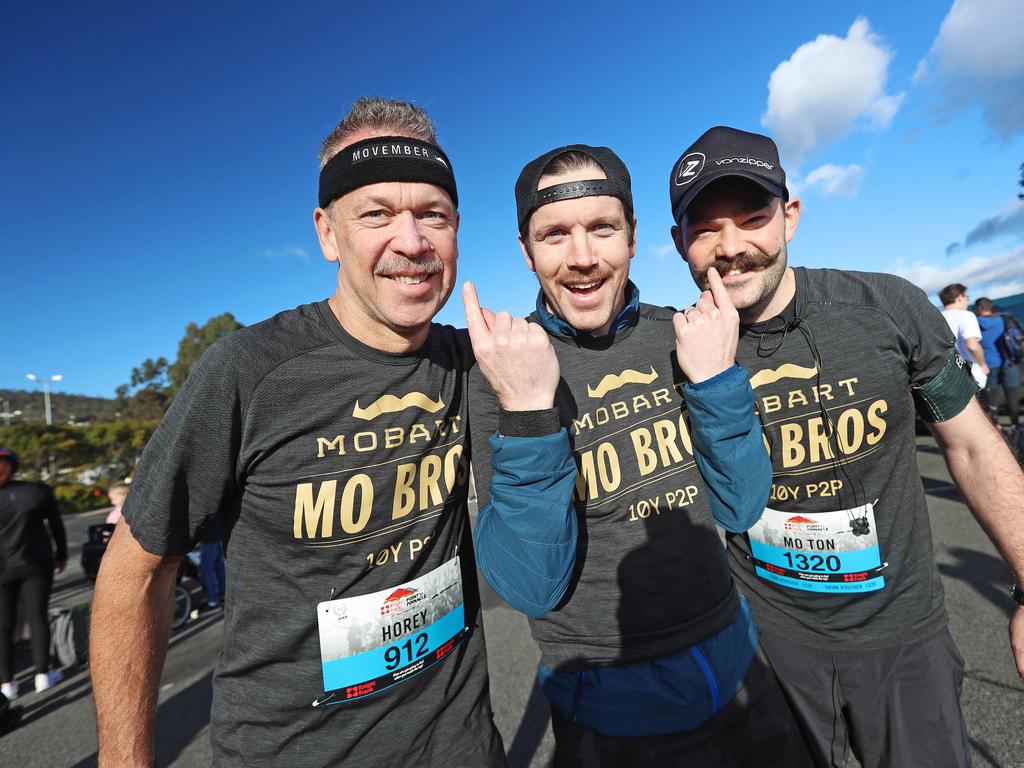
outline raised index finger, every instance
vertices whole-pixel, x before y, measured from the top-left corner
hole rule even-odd
[[[462,293],[467,326],[471,340],[476,340],[489,333],[489,325],[482,312],[475,287],[471,281],[465,281]]]
[[[714,297],[715,305],[721,310],[730,310],[734,308],[733,304],[726,288],[716,268],[710,267],[707,272],[708,287]]]

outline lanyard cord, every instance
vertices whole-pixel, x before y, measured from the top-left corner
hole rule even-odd
[[[838,491],[840,502],[843,495],[843,488],[848,484],[853,494],[853,506],[846,509],[852,531],[856,535],[868,533],[866,518],[859,517],[853,512],[864,505],[866,496],[862,482],[852,472],[841,448],[836,430],[820,396],[822,365],[821,355],[810,328],[805,319],[798,316],[788,320],[776,315],[760,326],[756,352],[759,358],[768,358],[781,348],[791,330],[799,331],[808,346],[815,364],[815,396],[828,443],[831,464],[834,479],[842,483]],[[770,334],[779,337],[777,343],[767,343],[765,337]],[[845,480],[845,484],[840,478],[840,474]]]

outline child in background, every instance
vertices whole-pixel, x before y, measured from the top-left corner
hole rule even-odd
[[[105,519],[105,523],[110,524],[115,524],[121,519],[121,510],[131,485],[125,481],[119,481],[111,486],[108,491],[108,498],[113,508]]]

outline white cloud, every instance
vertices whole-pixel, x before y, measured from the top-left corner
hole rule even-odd
[[[902,104],[905,94],[886,94],[888,68],[894,54],[871,29],[867,18],[857,18],[844,38],[823,34],[797,48],[790,58],[778,65],[770,77],[767,110],[760,121],[776,138],[785,162],[799,162],[805,155],[845,136],[861,125],[880,130],[887,128]]]
[[[837,166],[833,164],[825,164],[811,171],[802,182],[804,187],[818,190],[824,197],[854,197],[859,191],[866,173],[864,167],[854,164],[845,167]]]
[[[919,63],[915,78],[922,80],[935,79],[943,111],[952,112],[977,104],[981,106],[988,125],[1001,137],[1008,138],[1024,132],[1024,7],[1019,0],[955,0],[941,27],[927,59]]]
[[[295,259],[303,261],[309,261],[310,255],[306,249],[301,247],[287,245],[280,248],[270,248],[264,249],[262,253],[265,258],[270,259]]]
[[[994,299],[1024,291],[1024,277],[1021,266],[1024,261],[1024,245],[994,255],[973,257],[959,264],[951,265],[948,260],[938,264],[923,262],[908,264],[901,259],[888,270],[911,281],[928,293],[933,295],[947,285],[954,283],[967,285],[973,299],[985,295]]]
[[[665,259],[671,256],[675,256],[677,253],[675,246],[671,243],[648,247],[648,253],[658,259]]]
[[[1005,235],[1024,234],[1024,199],[1015,199],[1002,211],[981,221],[967,233],[963,243],[954,243],[947,247],[946,254],[950,255],[964,248],[987,242]]]

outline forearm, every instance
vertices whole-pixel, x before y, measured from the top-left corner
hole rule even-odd
[[[128,550],[137,546],[123,523],[118,528],[101,563],[92,610],[90,638],[90,665],[97,716],[99,743],[99,765],[103,768],[118,766],[151,766],[154,759],[153,733],[157,703],[157,690],[166,652],[172,614],[173,592],[180,558],[159,559],[147,554],[149,561]]]
[[[940,428],[935,430],[951,475],[976,519],[1014,572],[1018,584],[1024,585],[1024,476],[1006,444],[973,402],[969,407],[970,413],[957,416],[979,421],[977,437],[961,440],[945,439]]]
[[[744,532],[761,517],[769,494],[772,474],[771,460],[764,443],[761,426],[754,409],[754,397],[745,368],[735,367],[700,385],[687,385],[684,392],[690,416],[695,460],[707,486],[710,507],[717,523],[730,532]]]
[[[510,605],[530,616],[543,615],[557,605],[567,590],[574,567],[577,536],[577,523],[572,497],[575,485],[576,467],[569,451],[568,438],[563,430],[554,434],[538,437],[494,437],[491,441],[494,470],[479,513],[474,538],[478,564],[487,581]]]
[[[966,339],[966,345],[974,360],[977,363],[984,368],[987,369],[988,367],[986,363],[983,349],[980,343],[977,339]]]

